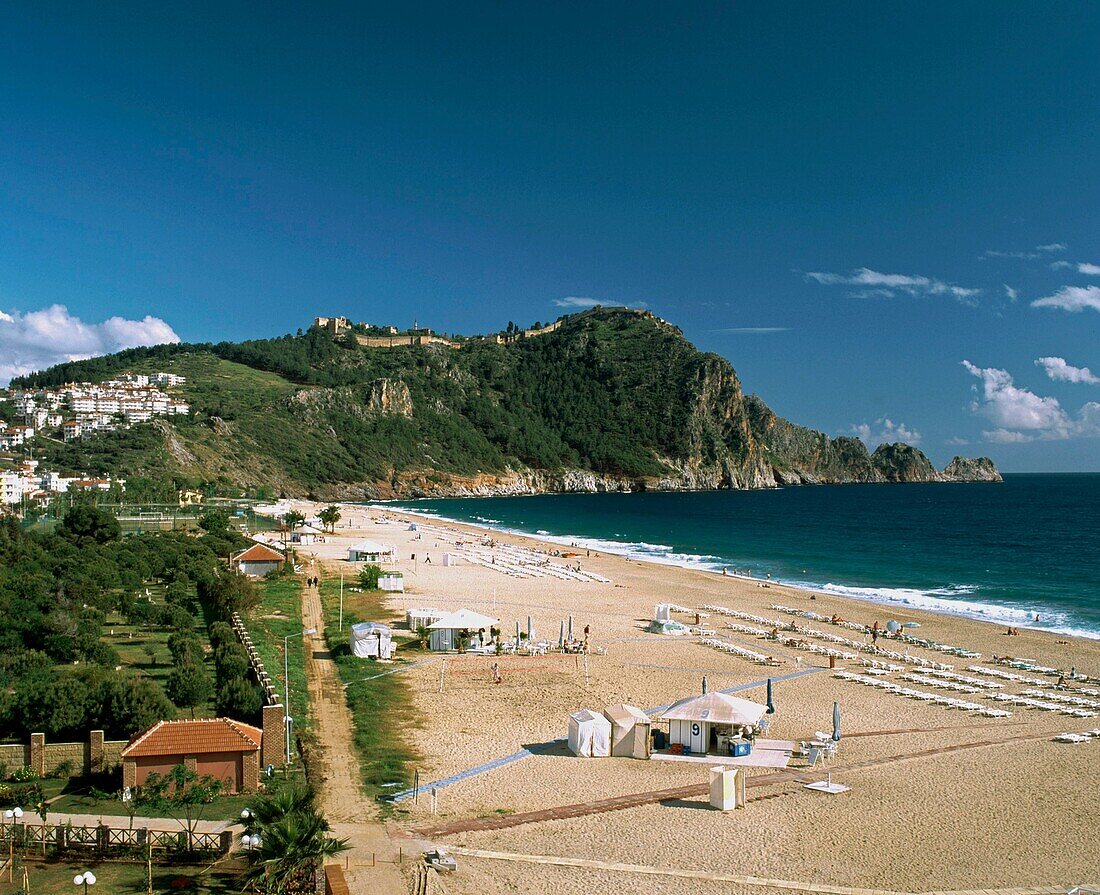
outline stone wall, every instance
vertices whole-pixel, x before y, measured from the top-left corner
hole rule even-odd
[[[49,776],[56,773],[59,767],[66,763],[70,764],[72,775],[108,772],[117,768],[121,763],[121,752],[127,741],[106,741],[102,730],[90,731],[88,743],[47,743],[45,735],[40,733],[32,734],[27,744],[0,744],[0,759],[6,766],[9,774],[23,767],[31,767],[41,776]]]
[[[231,617],[231,625],[238,639],[246,649],[252,673],[263,691],[264,701],[261,724],[263,733],[260,757],[260,764],[264,769],[270,765],[280,769],[286,765],[286,712],[274,681],[266,671],[263,663],[239,614],[234,612]]]

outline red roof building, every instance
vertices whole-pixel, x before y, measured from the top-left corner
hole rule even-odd
[[[121,752],[124,787],[142,786],[152,773],[163,775],[182,764],[202,776],[211,776],[222,781],[230,792],[252,792],[258,788],[260,753],[263,731],[259,728],[226,718],[161,721],[133,739]]]
[[[258,543],[231,557],[230,564],[243,574],[255,577],[262,577],[273,571],[278,571],[285,561],[285,554]]]

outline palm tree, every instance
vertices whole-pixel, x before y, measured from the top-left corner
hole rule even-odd
[[[347,840],[331,837],[329,823],[311,807],[293,812],[259,828],[261,840],[258,850],[252,853],[252,863],[246,875],[246,881],[269,895],[293,895],[315,891],[317,868],[327,860],[347,850]]]
[[[303,514],[296,511],[290,511],[283,516],[283,521],[291,532],[297,527],[302,525],[306,520]]]
[[[306,785],[288,785],[280,786],[273,794],[259,796],[248,805],[249,817],[246,826],[249,833],[288,816],[299,813],[312,811],[314,807],[314,791]]]
[[[318,513],[318,517],[325,526],[329,528],[330,532],[334,532],[335,526],[339,521],[342,515],[340,509],[334,504],[323,509]]]

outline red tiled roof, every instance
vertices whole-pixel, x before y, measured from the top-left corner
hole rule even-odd
[[[122,757],[168,756],[228,752],[251,752],[260,749],[262,729],[226,718],[161,721],[133,739],[122,751]]]
[[[237,563],[242,562],[266,562],[275,561],[282,562],[285,558],[283,554],[264,545],[260,544],[255,545],[238,554],[233,557],[233,562]]]

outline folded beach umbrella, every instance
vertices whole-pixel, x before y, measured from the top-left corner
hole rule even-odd
[[[527,616],[527,635],[529,641],[534,640],[534,633],[532,621],[531,616]]]
[[[560,649],[564,647],[565,635],[565,625],[564,620],[560,623],[559,640],[558,645]]]
[[[515,626],[515,640],[518,647],[520,640],[520,624],[517,619]]]
[[[574,638],[574,624],[572,615],[569,615],[568,620],[568,638],[571,642]]]
[[[767,678],[767,697],[766,701],[767,705],[767,713],[771,714],[775,713],[775,709],[773,701],[773,682],[771,678]]]
[[[834,701],[833,716],[833,733],[832,738],[834,742],[838,742],[841,740],[839,703]]]

